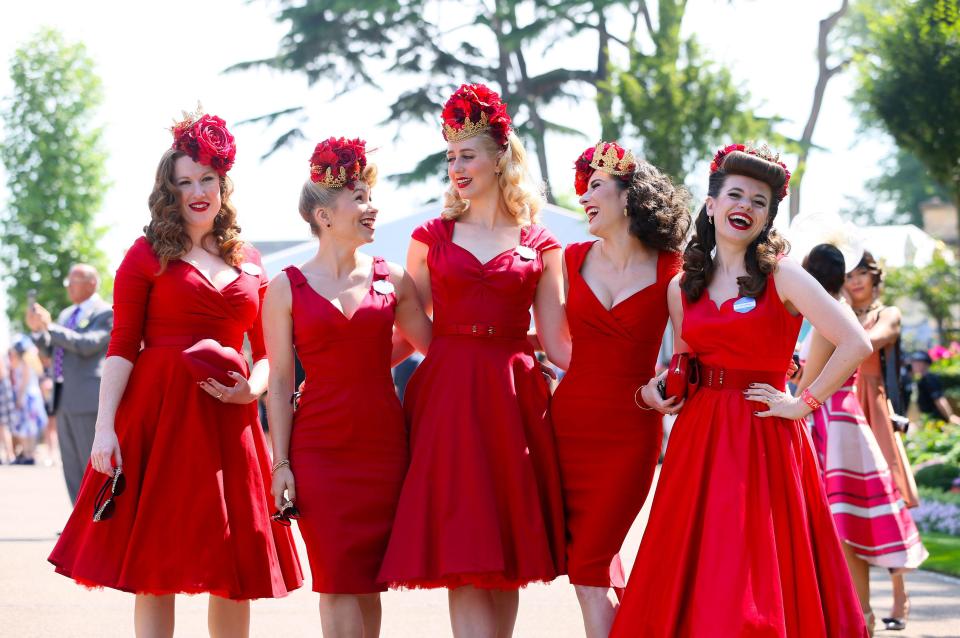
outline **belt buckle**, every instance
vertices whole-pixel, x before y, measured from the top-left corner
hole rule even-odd
[[[494,336],[495,334],[495,326],[492,325],[488,326],[487,331],[488,336]]]
[[[477,335],[478,333],[478,326],[477,324],[473,324],[471,329],[473,335]]]
[[[722,388],[724,384],[724,382],[725,368],[720,368],[719,371],[718,387]]]

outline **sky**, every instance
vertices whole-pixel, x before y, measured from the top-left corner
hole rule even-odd
[[[193,110],[199,99],[206,111],[222,116],[228,124],[290,106],[306,105],[310,116],[305,125],[308,138],[264,161],[260,159],[282,128],[258,125],[230,126],[239,144],[236,164],[230,174],[236,184],[235,199],[244,236],[250,240],[309,240],[309,230],[296,211],[300,188],[308,173],[308,159],[316,142],[332,135],[366,138],[382,175],[408,171],[421,156],[444,149],[439,125],[408,125],[395,140],[396,127],[376,125],[388,116],[388,105],[408,80],[384,74],[376,78],[381,88],[364,87],[334,99],[331,84],[322,80],[310,88],[302,76],[264,70],[224,74],[222,70],[237,62],[274,55],[285,28],[274,21],[276,2],[233,0],[166,0],[162,2],[35,0],[27,3],[5,3],[0,12],[0,64],[7,68],[14,49],[42,26],[58,28],[68,40],[84,42],[103,80],[104,102],[97,116],[104,127],[110,188],[97,221],[110,229],[103,245],[114,267],[150,218],[146,204],[159,157],[171,142],[169,127],[183,109]],[[809,112],[817,70],[815,52],[818,22],[839,6],[839,0],[784,1],[780,0],[689,0],[684,31],[695,34],[711,59],[730,68],[735,79],[750,93],[761,114],[787,118],[779,132],[799,137]],[[803,211],[837,212],[849,198],[862,196],[864,181],[875,175],[880,161],[892,149],[886,139],[858,134],[858,122],[847,99],[854,88],[851,73],[838,75],[830,82],[813,142],[825,150],[813,152],[803,187]],[[579,104],[566,103],[547,111],[547,117],[582,126],[583,137],[548,137],[549,165],[555,189],[572,192],[573,160],[600,135],[590,95]],[[375,192],[382,216],[404,215],[443,190],[441,181],[400,190],[383,179]],[[593,62],[577,56],[591,44],[588,36],[582,42],[551,49],[546,59],[531,61],[531,65],[587,67]],[[705,194],[706,161],[688,182],[697,198]],[[0,101],[9,99],[13,88],[7,72],[0,74]],[[462,24],[461,11],[448,11],[452,24]]]

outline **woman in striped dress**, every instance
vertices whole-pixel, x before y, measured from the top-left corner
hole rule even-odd
[[[918,567],[928,556],[909,511],[892,477],[891,472],[861,407],[856,392],[857,372],[811,416],[814,443],[819,459],[828,499],[868,627],[872,636],[873,614],[870,606],[869,567],[873,565],[900,572]],[[813,249],[803,263],[805,268],[833,296],[839,300],[846,272],[843,256],[837,248],[828,244],[821,244]],[[797,391],[801,391],[815,379],[835,347],[814,330],[810,337],[810,350]],[[844,304],[845,309],[852,314],[852,310]]]

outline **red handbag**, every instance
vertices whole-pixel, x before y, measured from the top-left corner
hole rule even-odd
[[[674,354],[671,359],[669,368],[666,376],[663,394],[664,398],[676,397],[678,402],[693,396],[699,386],[699,367],[695,356],[687,352]]]
[[[202,339],[181,353],[182,359],[194,380],[198,382],[211,378],[224,385],[231,387],[236,384],[236,380],[229,376],[227,372],[232,371],[240,374],[244,374],[244,361],[243,356],[231,347],[225,346],[212,339]]]

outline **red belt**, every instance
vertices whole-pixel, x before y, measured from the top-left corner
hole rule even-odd
[[[525,339],[527,334],[527,326],[509,326],[479,323],[472,324],[451,324],[435,328],[435,335],[440,336],[458,335],[482,337],[491,337]]]
[[[164,335],[148,336],[144,338],[144,346],[148,348],[155,347],[170,347],[186,349],[192,346],[202,339],[213,339],[217,341],[222,345],[227,346],[234,347],[239,350],[234,344],[243,342],[242,336],[238,338],[234,337],[228,338],[222,338],[217,336],[213,336],[209,335]]]
[[[786,377],[786,369],[782,372],[778,372],[754,370],[730,369],[700,365],[699,388],[746,390],[751,383],[766,383],[780,390],[785,389]]]

